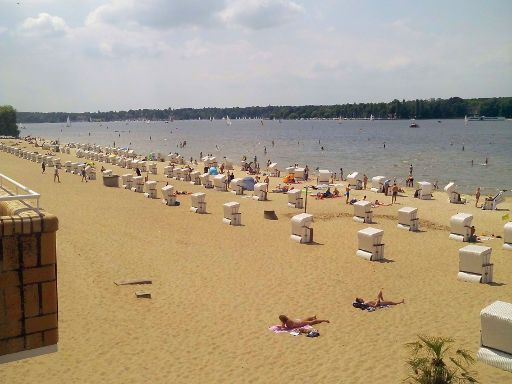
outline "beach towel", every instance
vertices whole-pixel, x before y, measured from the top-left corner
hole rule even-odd
[[[280,324],[278,325],[274,325],[268,328],[271,331],[275,333],[288,333],[291,335],[295,336],[299,336],[300,335],[300,331],[298,330],[302,329],[313,330],[313,327],[308,325],[302,327],[292,328],[288,328]]]

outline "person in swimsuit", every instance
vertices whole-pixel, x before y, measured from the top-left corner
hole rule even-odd
[[[397,196],[398,192],[398,187],[395,182],[392,187],[392,204],[395,203],[396,203]]]
[[[325,320],[317,319],[316,316],[306,318],[302,319],[296,319],[294,320],[290,319],[285,315],[280,315],[279,318],[282,323],[282,326],[286,328],[291,329],[300,328],[309,325],[313,325],[323,323],[330,323],[330,321],[329,320]]]
[[[403,300],[399,302],[388,301],[384,300],[383,295],[381,290],[378,295],[376,300],[371,300],[365,301],[365,300],[361,298],[357,298],[354,300],[358,303],[366,305],[366,306],[375,308],[381,306],[389,306],[401,304],[405,303],[405,299],[401,299]]]

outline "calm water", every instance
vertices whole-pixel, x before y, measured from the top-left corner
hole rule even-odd
[[[212,153],[220,159],[224,156],[237,161],[245,154],[251,161],[255,155],[262,166],[269,159],[278,163],[281,169],[293,163],[306,164],[312,169],[329,169],[338,173],[342,166],[345,176],[354,170],[365,173],[370,177],[380,175],[402,179],[408,176],[409,164],[413,163],[415,180],[439,181],[441,186],[450,181],[454,181],[466,192],[471,192],[480,185],[486,193],[491,193],[498,189],[512,189],[512,121],[492,122],[470,122],[466,128],[463,120],[419,120],[420,129],[410,129],[407,121],[343,121],[341,125],[336,121],[265,121],[263,125],[257,120],[232,120],[232,125],[228,126],[225,121],[195,121],[149,122],[73,123],[70,128],[62,124],[27,124],[22,134],[42,137],[63,142],[91,143],[134,148],[137,153],[160,152],[164,153],[178,152],[188,158],[199,158],[199,153]],[[179,148],[178,143],[187,140],[185,148]],[[482,166],[487,156],[489,166]]]

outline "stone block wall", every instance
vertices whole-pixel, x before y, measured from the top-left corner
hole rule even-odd
[[[57,344],[58,340],[57,262],[56,257],[56,232],[58,228],[58,220],[56,216],[45,213],[38,213],[17,201],[0,202],[0,355],[4,355],[31,349]]]

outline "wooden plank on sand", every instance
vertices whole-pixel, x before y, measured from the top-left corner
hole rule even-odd
[[[151,292],[147,291],[136,291],[135,294],[137,298],[151,298]]]
[[[139,278],[140,279],[133,279],[117,280],[113,282],[117,285],[126,285],[145,284],[152,284],[152,280]]]

